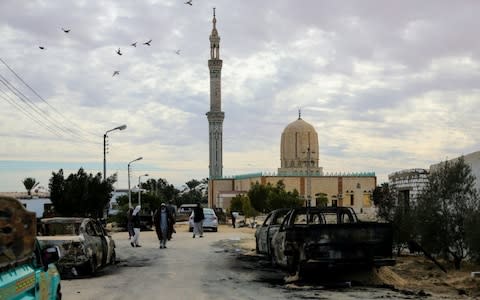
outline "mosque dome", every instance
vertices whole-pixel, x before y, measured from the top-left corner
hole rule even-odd
[[[307,168],[310,168],[311,174],[317,174],[321,175],[322,171],[318,166],[319,158],[319,150],[318,135],[314,127],[299,116],[299,118],[293,122],[287,125],[282,134],[281,139],[281,167],[279,170],[279,175],[284,175],[288,174],[297,175],[306,174]]]

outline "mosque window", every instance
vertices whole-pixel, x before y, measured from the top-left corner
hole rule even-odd
[[[350,205],[353,206],[354,206],[354,194],[351,194],[350,197]]]
[[[357,183],[357,189],[360,189],[361,187],[360,183]]]

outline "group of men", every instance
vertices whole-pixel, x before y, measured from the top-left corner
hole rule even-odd
[[[168,206],[162,202],[160,207],[154,214],[153,220],[156,233],[160,243],[160,249],[167,248],[167,241],[171,240],[173,232],[175,233],[174,225],[176,221],[176,210],[171,200]],[[142,247],[139,243],[140,227],[141,224],[139,215],[141,207],[137,205],[134,210],[130,208],[128,215],[128,223],[127,223],[129,235],[130,243],[132,247]],[[194,223],[193,234],[194,239],[196,236],[203,237],[203,221],[205,217],[201,206],[199,202],[197,202],[197,206],[193,210],[193,219]]]

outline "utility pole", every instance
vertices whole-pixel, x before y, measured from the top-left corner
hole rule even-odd
[[[311,154],[316,152],[312,152],[310,148],[311,147],[308,147],[306,152],[307,154],[307,185],[307,189],[306,202],[306,206],[309,207],[311,206],[311,178],[310,174],[311,162]]]

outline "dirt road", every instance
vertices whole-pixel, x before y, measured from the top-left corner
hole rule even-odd
[[[177,228],[177,233],[166,249],[159,249],[159,244],[154,232],[142,232],[140,240],[142,248],[131,248],[125,232],[117,233],[113,235],[117,245],[118,264],[100,271],[95,277],[68,279],[62,279],[62,288],[64,299],[194,299],[363,299],[385,298],[402,299],[420,298],[425,295],[391,290],[386,288],[355,286],[351,287],[350,282],[340,282],[329,286],[319,283],[305,283],[285,284],[284,273],[270,267],[268,261],[256,255],[249,249],[242,249],[246,242],[251,244],[253,237],[252,231],[222,227],[215,233],[206,232],[203,238],[193,238],[184,225]]]

